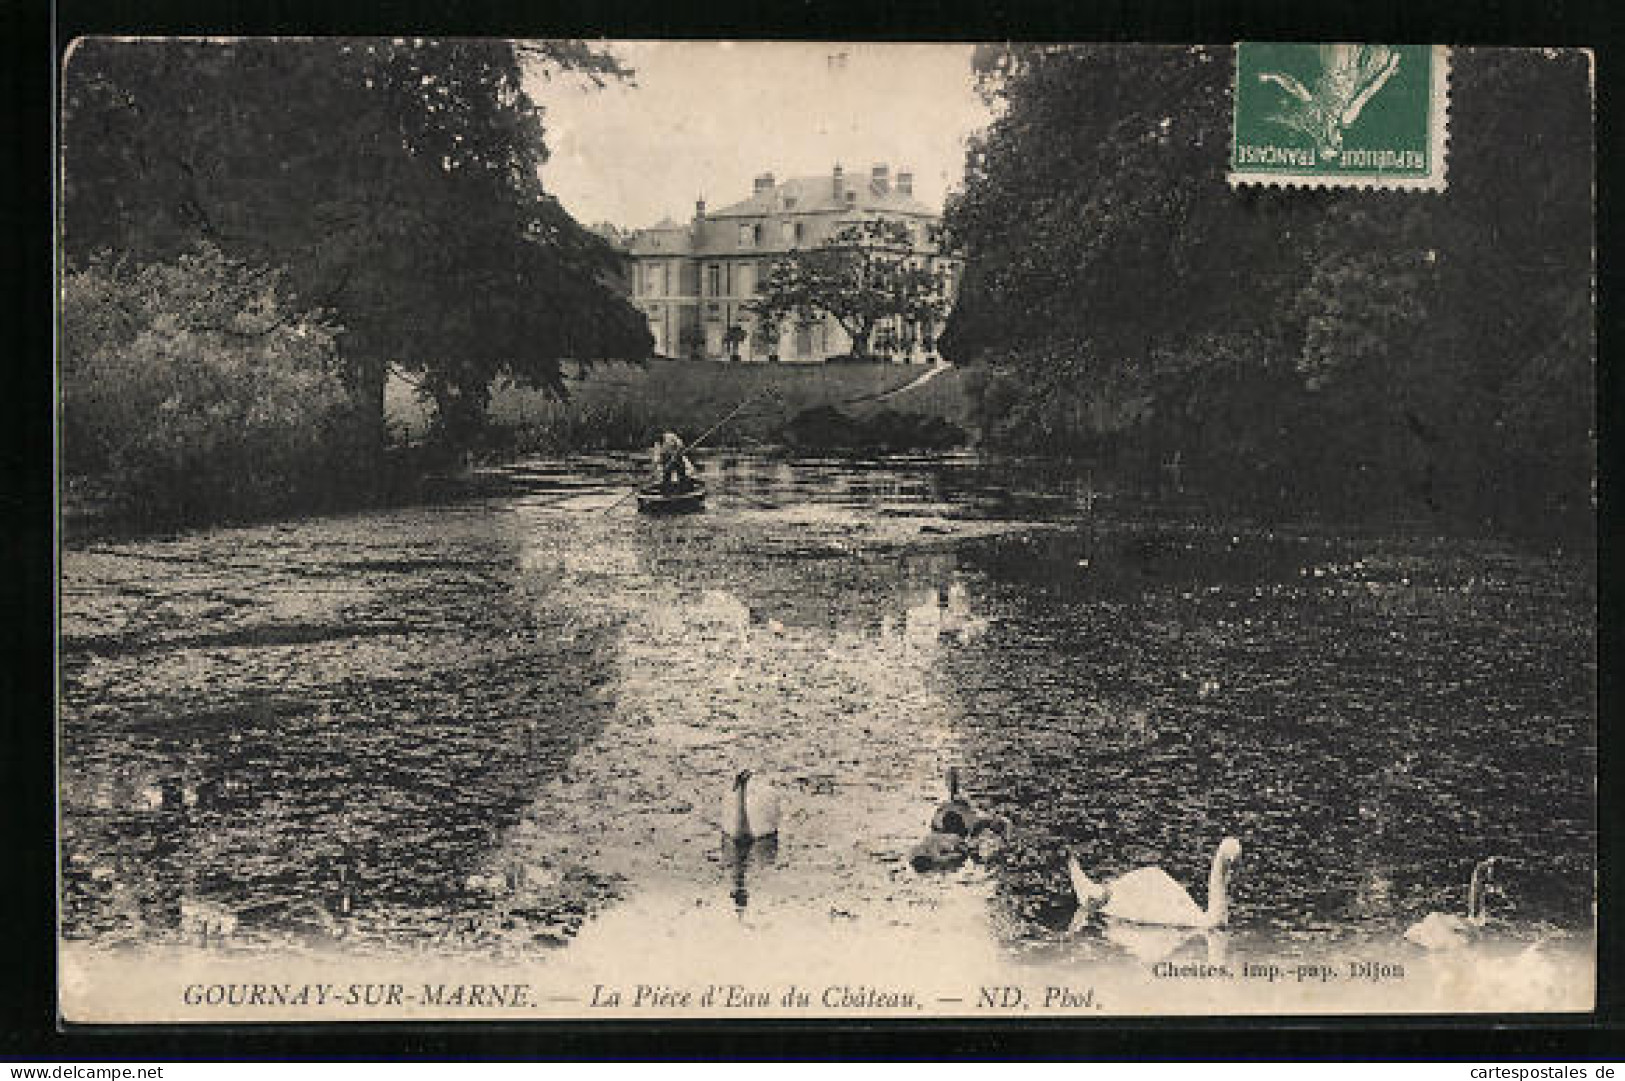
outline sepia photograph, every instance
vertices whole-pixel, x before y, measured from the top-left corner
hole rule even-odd
[[[1594,68],[1589,50],[1331,42],[1156,44],[313,37],[79,37],[57,71],[57,1007],[66,1025],[415,1021],[1065,1019],[1591,1013],[1597,1008],[1598,678]]]

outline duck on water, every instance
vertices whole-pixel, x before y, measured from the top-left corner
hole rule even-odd
[[[960,866],[973,852],[985,859],[1008,839],[1011,829],[1009,818],[997,813],[978,809],[961,794],[958,767],[948,769],[948,799],[938,807],[932,818],[928,835],[910,852],[909,861],[915,871],[952,870]]]

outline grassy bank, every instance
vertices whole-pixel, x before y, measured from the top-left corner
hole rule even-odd
[[[964,424],[961,377],[958,371],[945,372],[916,390],[884,398],[923,375],[925,368],[885,363],[812,365],[740,364],[707,361],[653,360],[644,366],[622,363],[597,364],[583,372],[567,369],[568,401],[556,401],[539,391],[507,386],[496,388],[491,406],[498,450],[525,453],[561,453],[577,450],[626,449],[647,446],[664,430],[674,430],[692,440],[750,398],[743,410],[707,441],[721,446],[779,442],[789,420],[806,410],[830,406],[862,416],[884,408],[931,413]],[[391,386],[388,398],[390,422],[411,439],[426,432],[430,415],[405,383]]]
[[[859,402],[841,406],[844,411],[861,418],[870,416],[884,408],[940,418],[968,431],[975,430],[969,381],[972,377],[969,369],[954,367],[939,374],[923,384],[878,401]]]
[[[898,449],[934,449],[961,443],[962,432],[943,433],[943,422],[969,430],[965,374],[957,369],[940,373],[919,387],[901,391],[928,371],[924,367],[889,364],[771,365],[655,360],[644,366],[614,362],[567,373],[568,401],[557,401],[538,391],[506,386],[496,389],[491,406],[493,433],[484,454],[493,458],[527,454],[562,455],[579,451],[642,449],[668,429],[693,440],[745,401],[747,406],[707,439],[712,446],[788,446],[807,451],[881,452]],[[135,498],[111,471],[79,472],[63,477],[61,522],[68,543],[225,522],[242,523],[284,516],[406,503],[467,492],[475,482],[463,468],[463,458],[423,442],[433,415],[408,382],[396,379],[386,389],[386,416],[398,442],[365,469],[304,469],[258,500],[231,499],[240,470],[225,471],[226,495],[205,490],[194,496],[174,484],[159,488],[163,499]]]

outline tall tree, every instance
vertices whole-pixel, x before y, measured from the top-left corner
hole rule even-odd
[[[789,317],[809,321],[825,314],[835,319],[850,339],[853,356],[869,357],[877,328],[890,321],[900,324],[899,341],[909,329],[932,326],[947,314],[947,282],[943,270],[925,265],[904,224],[875,218],[845,226],[817,247],[795,251],[775,264],[761,284],[760,295],[750,306],[757,317],[770,327]]]
[[[955,361],[983,366],[985,432],[995,441],[1063,449],[1129,448],[1164,455],[1175,452],[1214,479],[1244,477],[1260,491],[1295,500],[1365,498],[1476,515],[1515,505],[1510,493],[1570,512],[1585,510],[1591,472],[1592,298],[1591,106],[1587,57],[1573,50],[1456,50],[1452,56],[1450,187],[1442,194],[1231,188],[1225,180],[1233,64],[1229,49],[1035,46],[978,49],[975,64],[983,91],[1001,103],[1000,115],[968,155],[966,190],[949,204],[944,224],[968,261],[961,294],[940,347]]]
[[[412,372],[437,402],[443,434],[461,440],[480,425],[490,378],[499,373],[524,383],[558,389],[560,357],[636,356],[648,351],[647,331],[634,309],[602,284],[614,268],[609,245],[577,224],[541,187],[538,171],[546,156],[540,111],[523,90],[526,65],[577,72],[597,81],[627,75],[612,58],[575,41],[518,46],[506,42],[317,39],[313,41],[82,41],[67,58],[64,82],[64,244],[70,263],[107,249],[139,262],[172,258],[200,238],[256,265],[285,268],[287,285],[303,305],[330,311],[342,330],[339,342],[366,423],[381,432],[384,382],[390,364]]]

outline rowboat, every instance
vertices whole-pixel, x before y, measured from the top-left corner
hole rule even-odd
[[[661,514],[692,513],[703,509],[707,487],[696,480],[691,487],[677,491],[667,490],[657,483],[638,490],[637,496],[638,508],[641,513]]]

